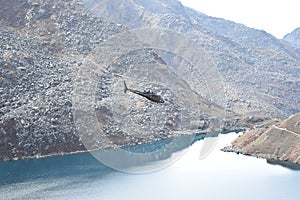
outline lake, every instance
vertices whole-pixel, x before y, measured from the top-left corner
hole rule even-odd
[[[204,159],[199,159],[199,153],[204,140],[197,141],[190,146],[178,161],[169,166],[151,173],[142,173],[138,174],[126,173],[115,170],[105,166],[98,161],[90,153],[81,153],[70,155],[47,157],[49,158],[31,159],[0,163],[0,199],[6,200],[13,199],[43,199],[52,200],[56,199],[73,200],[89,199],[93,200],[100,199],[118,200],[123,199],[133,200],[138,199],[156,200],[167,199],[181,200],[183,199],[190,200],[194,199],[217,200],[223,199],[264,200],[268,199],[277,200],[296,200],[300,199],[300,171],[291,170],[277,165],[268,164],[265,160],[231,153],[226,153],[219,150],[229,144],[238,135],[234,133],[230,133],[225,135],[221,135],[217,145],[211,153]]]

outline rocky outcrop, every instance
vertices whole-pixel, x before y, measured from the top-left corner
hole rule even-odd
[[[293,115],[287,119],[280,122],[277,120],[270,121],[257,127],[254,129],[247,131],[242,135],[232,142],[232,146],[222,149],[225,151],[231,151],[248,155],[265,158],[269,160],[275,164],[278,160],[280,165],[280,163],[285,164],[281,161],[291,162],[290,163],[300,164],[300,113],[298,113]]]

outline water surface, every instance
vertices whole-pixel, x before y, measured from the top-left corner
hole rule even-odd
[[[168,167],[152,173],[138,174],[134,174],[122,173],[102,165],[88,153],[84,153],[62,156],[58,156],[47,158],[8,162],[0,164],[0,199],[6,200],[13,199],[47,199],[51,200],[58,199],[81,199],[106,199],[115,200],[126,199],[130,200],[141,199],[174,199],[178,200],[187,199],[214,199],[228,199],[232,200],[239,199],[249,199],[264,200],[268,199],[277,200],[298,200],[300,197],[300,171],[295,171],[276,165],[268,164],[265,160],[231,153],[226,153],[218,150],[231,142],[236,134],[221,135],[217,146],[209,156],[202,160],[199,159],[199,154],[203,140],[193,144],[179,160]]]

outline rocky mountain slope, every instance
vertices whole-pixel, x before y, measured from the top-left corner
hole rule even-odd
[[[81,65],[80,58],[85,56],[95,45],[114,34],[126,29],[114,23],[107,22],[94,16],[81,6],[80,2],[74,1],[19,1],[1,1],[0,35],[1,39],[0,71],[0,159],[3,160],[65,152],[69,152],[85,149],[76,133],[72,113],[72,81],[77,69]]]
[[[231,151],[248,155],[265,158],[269,160],[283,161],[287,161],[293,163],[300,164],[300,113],[298,113],[293,115],[287,119],[280,122],[276,121],[269,122],[269,128],[264,128],[258,127],[255,129],[248,131],[244,134],[232,142],[232,146],[224,148],[225,151]]]
[[[0,18],[0,160],[7,160],[113,147],[138,144],[193,133],[214,133],[247,129],[266,121],[269,116],[284,116],[299,110],[299,56],[298,52],[266,33],[220,19],[212,18],[183,6],[176,0],[136,1],[93,1],[65,0],[17,0],[13,1],[1,1]],[[157,104],[130,92],[124,94],[124,80],[131,89],[143,91],[151,90],[165,99],[165,104]],[[252,117],[247,114],[258,113],[267,117]],[[152,29],[135,29],[143,27],[152,27]],[[270,126],[266,123],[261,128]]]
[[[283,40],[287,42],[292,46],[298,49],[300,49],[300,27],[298,28],[295,29],[295,30],[288,34],[283,37]]]
[[[183,65],[189,63],[175,55],[166,57],[174,64],[164,61],[157,50],[149,47],[149,41],[145,42],[139,38],[155,39],[154,41],[166,46],[175,39],[158,41],[165,34],[166,39],[171,36],[165,32],[161,34],[153,33],[152,37],[148,37],[149,32],[129,32],[125,26],[97,17],[82,5],[81,1],[71,0],[18,0],[14,1],[1,1],[0,16],[0,71],[0,160],[7,160],[56,154],[136,144],[153,141],[189,133],[213,133],[224,131],[245,129],[257,121],[242,120],[241,116],[229,111],[218,105],[216,100],[223,100],[222,93],[223,89],[217,76],[211,77],[207,84],[215,89],[212,95],[207,88],[200,93],[194,92],[191,80],[181,74],[182,66],[188,66],[194,70],[195,77],[200,77],[198,82],[201,86],[205,84],[201,79],[201,70],[197,70],[190,65]],[[184,55],[188,58],[211,67],[209,72],[214,72],[214,64],[204,56],[197,56],[196,52],[202,51],[201,47],[189,48],[194,44],[182,39],[181,48],[172,48],[179,55]],[[160,105],[132,93],[124,93],[123,81],[127,81],[128,87],[138,90],[151,90],[164,98],[165,103]]]
[[[280,40],[265,32],[246,27],[246,26],[222,19],[210,17],[191,9],[184,7],[178,0],[156,0],[152,1],[140,0],[84,0],[85,5],[96,14],[116,22],[124,24],[132,29],[144,28],[165,29],[172,30],[181,33],[186,37],[190,38],[198,42],[216,65],[221,76],[224,82],[224,88],[227,99],[226,106],[230,109],[243,114],[257,114],[284,118],[300,110],[300,103],[298,97],[300,93],[299,86],[300,55],[298,51]],[[180,72],[192,76],[193,72],[183,68]],[[193,88],[197,92],[201,93],[201,89]],[[193,66],[196,68],[203,68],[206,66]],[[166,54],[162,59],[169,60]]]

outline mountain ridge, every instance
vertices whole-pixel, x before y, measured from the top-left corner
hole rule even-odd
[[[293,31],[292,32],[285,35],[282,40],[286,42],[292,46],[298,49],[299,52],[300,50],[300,27],[297,28]]]
[[[300,56],[299,52],[266,32],[253,29],[240,24],[217,18],[210,17],[189,8],[185,8],[180,2],[173,0],[168,1],[156,0],[151,10],[146,9],[149,3],[142,0],[137,1],[121,0],[114,1],[98,0],[84,0],[85,5],[94,13],[97,15],[125,25],[132,29],[145,28],[152,28],[172,30],[178,32],[195,41],[203,48],[216,64],[221,75],[224,79],[226,95],[228,98],[227,106],[236,112],[241,113],[265,115],[283,118],[299,111],[300,105],[296,97],[300,94],[299,86],[299,68]],[[175,12],[175,6],[180,8]],[[163,14],[158,10],[164,10]],[[289,87],[281,87],[285,85],[289,85]]]

